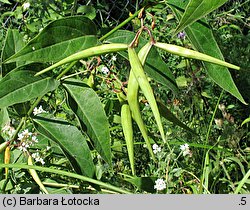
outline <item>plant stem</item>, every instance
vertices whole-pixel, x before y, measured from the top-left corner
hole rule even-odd
[[[56,80],[60,80],[72,67],[79,61],[73,61],[73,62],[69,64],[69,66],[60,73],[56,78]]]
[[[220,95],[217,101],[217,104],[216,105],[211,119],[210,122],[206,136],[205,144],[207,145],[208,143],[208,141],[211,131],[215,116],[216,113],[221,99],[224,92],[224,90],[222,90]],[[202,188],[205,177],[206,165],[206,161],[205,161],[207,153],[208,153],[210,149],[209,149],[205,151],[204,151],[202,167],[203,167],[203,170],[202,175],[200,181],[200,193],[202,192]]]
[[[113,29],[100,38],[99,41],[103,41],[104,40],[115,32],[119,29],[125,25],[133,19],[139,14],[141,10],[136,11],[132,16],[131,16],[125,20]]]
[[[250,175],[250,170],[249,170],[240,182],[237,187],[234,193],[234,194],[238,194],[241,189],[249,177]]]
[[[28,169],[32,169],[45,172],[57,174],[62,175],[69,177],[78,179],[91,183],[102,186],[102,187],[124,194],[131,194],[131,192],[124,190],[119,187],[114,186],[97,180],[84,176],[70,172],[64,171],[61,170],[44,167],[32,165],[18,164],[0,164],[0,168],[15,168]]]
[[[29,117],[31,115],[34,109],[39,103],[43,97],[44,96],[40,96],[40,98],[39,96],[30,108],[27,113],[27,116],[22,117],[22,118],[12,138],[10,141],[11,144],[16,138],[17,138],[18,134],[22,128],[25,123],[25,122],[28,116]]]

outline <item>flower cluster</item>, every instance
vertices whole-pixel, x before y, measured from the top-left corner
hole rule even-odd
[[[18,134],[18,139],[20,142],[19,147],[18,147],[21,151],[26,152],[29,147],[33,145],[38,142],[38,140],[35,134],[32,133],[27,130],[29,129],[27,129],[22,132]]]
[[[44,110],[43,110],[42,106],[39,106],[39,108],[35,107],[33,111],[33,114],[36,115],[43,113],[47,112]]]
[[[40,162],[43,166],[45,163],[43,159],[40,155],[39,152],[35,152],[37,153],[33,153],[32,156],[35,160],[36,162]]]
[[[164,190],[166,188],[166,184],[164,180],[162,179],[157,179],[155,182],[154,189],[158,190],[159,191]]]
[[[183,153],[183,156],[189,155],[191,157],[192,156],[192,152],[191,152],[188,144],[183,144],[185,145],[180,145],[180,149]]]
[[[160,148],[157,144],[153,144],[152,149],[153,147],[153,153],[155,154],[161,152],[161,146]]]
[[[14,135],[14,134],[16,130],[14,130],[16,129],[9,124],[11,123],[7,123],[2,129],[2,133],[7,136],[5,137],[9,139]]]

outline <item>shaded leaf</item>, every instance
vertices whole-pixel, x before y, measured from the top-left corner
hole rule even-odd
[[[131,178],[125,178],[125,181],[127,181],[134,185],[141,190],[152,193],[154,193],[157,191],[154,189],[155,181],[158,179],[155,177],[133,177]]]
[[[68,17],[53,21],[48,25],[33,39],[23,48],[4,62],[10,63],[8,62],[22,61],[24,60],[30,62],[48,62],[57,61],[62,59],[81,50],[97,45],[96,30],[95,24],[87,18],[80,16],[75,16],[73,17]]]
[[[189,132],[193,134],[197,135],[194,131],[183,123],[168,109],[163,103],[158,100],[157,103],[161,116],[163,117],[174,124],[179,126]]]
[[[35,123],[35,127],[39,133],[58,144],[64,152],[68,158],[72,166],[75,170],[78,173],[86,175],[90,177],[94,176],[94,170],[95,170],[90,150],[87,143],[86,138],[76,127],[61,119],[52,118],[47,115],[41,114],[43,115],[38,116],[33,119]]]
[[[108,120],[103,107],[95,91],[84,83],[78,80],[67,80],[63,82],[63,86],[65,87],[68,94],[68,101],[69,105],[74,112],[83,124],[86,126],[87,132],[93,142],[94,142],[95,148],[107,163],[111,164],[111,151],[110,138],[109,125]]]
[[[7,0],[0,0],[0,2],[8,4],[12,4]]]
[[[14,29],[8,29],[1,56],[1,62],[4,62],[6,59],[10,57],[16,53],[22,48],[23,48],[25,44],[23,40],[23,34],[21,34],[18,30]],[[4,64],[2,63],[2,76],[3,76],[10,71],[20,65],[26,62],[22,61],[17,63]]]
[[[96,17],[96,11],[94,7],[87,5],[82,6],[78,7],[77,12],[77,14],[81,14],[88,18],[92,20]]]
[[[247,118],[242,122],[241,126],[243,126],[245,124],[250,122],[250,117],[248,118]]]
[[[41,76],[36,77],[34,76],[35,72],[27,70],[28,71],[23,71],[19,70],[21,71],[13,71],[8,74],[1,80],[0,81],[0,108],[6,107],[15,104],[24,102],[43,95],[49,92],[54,90],[58,87],[59,83],[59,82],[52,78]]]
[[[10,122],[9,114],[8,113],[7,108],[1,108],[0,113],[0,132],[4,126],[8,123]]]
[[[180,18],[179,26],[178,24],[176,31],[175,29],[175,33],[177,33],[183,30],[189,25],[193,23],[206,15],[219,7],[229,0],[215,0],[217,1],[211,0],[190,0],[181,19]]]
[[[195,49],[200,52],[214,57],[219,59],[224,60],[224,58],[219,48],[210,28],[204,18],[201,20],[190,25],[186,27],[185,31],[190,41]],[[229,71],[226,67],[220,66],[206,62],[202,62],[208,74],[212,80],[222,88],[234,96],[238,99],[243,103],[246,104],[245,100],[244,100],[235,84]],[[168,3],[170,5],[176,16],[180,20],[183,13],[183,8],[185,8],[185,2],[181,1],[169,0]]]
[[[166,86],[172,90],[173,92],[178,93],[179,91],[175,81],[175,79],[172,73],[169,69],[165,62],[162,60],[157,50],[153,47],[150,51],[147,58],[145,65],[145,70],[148,75],[155,80],[165,86]],[[117,43],[123,43],[130,44],[134,38],[135,37],[135,33],[128,31],[123,30],[119,30],[107,38],[106,42]],[[139,51],[148,41],[142,38],[140,38],[138,49],[135,51]],[[128,54],[125,52],[120,52],[118,53],[124,57],[124,58],[128,59]]]

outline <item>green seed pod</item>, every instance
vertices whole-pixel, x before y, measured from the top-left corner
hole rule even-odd
[[[134,145],[133,136],[132,119],[130,109],[128,104],[127,103],[123,103],[121,109],[121,122],[125,139],[128,152],[129,159],[131,167],[132,173],[134,176],[135,174],[134,157]]]
[[[133,118],[137,124],[140,130],[145,141],[149,151],[154,161],[156,160],[151,145],[144,123],[141,116],[139,105],[138,97],[139,85],[137,81],[133,72],[131,70],[130,73],[128,82],[127,97],[127,98],[132,115]],[[150,43],[148,43],[139,51],[138,56],[143,66],[144,66],[146,59],[147,56],[152,46],[152,44]]]
[[[162,123],[161,120],[160,115],[156,101],[154,96],[153,91],[148,81],[147,77],[144,72],[142,65],[138,56],[136,53],[134,48],[129,47],[128,50],[129,59],[131,67],[131,71],[133,72],[140,87],[143,93],[147,99],[149,104],[151,108],[157,124],[162,138],[165,143],[166,141]]]
[[[224,61],[213,57],[199,52],[175,45],[163,43],[157,42],[154,45],[159,48],[164,50],[170,53],[188,58],[190,58],[204,61],[212,63],[223,66],[237,70],[240,70],[240,67],[237,66],[226,62]]]
[[[128,47],[128,45],[124,44],[120,44],[116,43],[118,44],[105,44],[98,46],[92,47],[82,51],[78,52],[67,57],[45,69],[39,72],[34,76],[36,76],[40,75],[55,68],[64,64],[68,63],[82,59],[93,56],[101,55],[102,54],[111,53],[115,52],[122,51],[126,50]]]
[[[31,169],[28,170],[34,180],[39,186],[41,189],[45,194],[49,194],[47,190],[44,186],[39,177],[36,171],[37,170]],[[33,165],[32,157],[30,154],[28,157],[28,165]]]

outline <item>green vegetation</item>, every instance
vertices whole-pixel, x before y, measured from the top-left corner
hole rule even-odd
[[[249,53],[249,0],[219,0],[214,3],[209,0],[164,0],[157,3],[149,1],[126,1],[125,8],[118,9],[124,5],[124,1],[117,0],[115,4],[105,1],[58,1],[22,0],[16,1],[0,0],[0,43],[1,47],[0,80],[0,194],[27,193],[65,194],[76,193],[132,193],[185,194],[250,193],[250,133],[249,128],[250,114],[249,104],[250,100]]]

